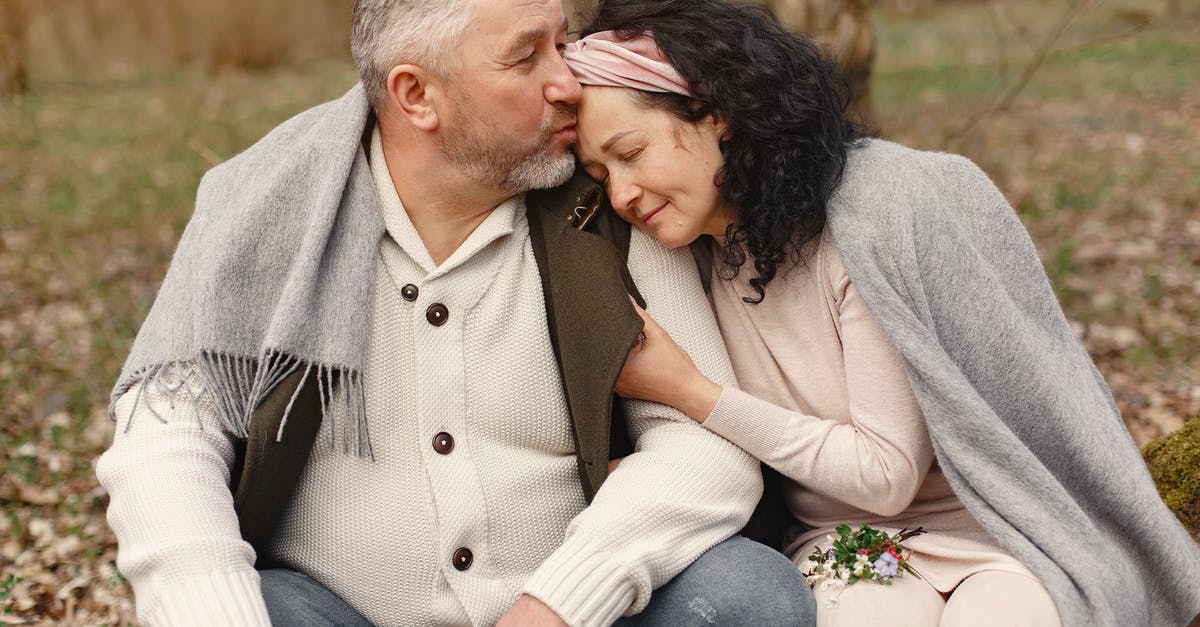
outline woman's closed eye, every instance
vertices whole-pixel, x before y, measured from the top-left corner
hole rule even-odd
[[[607,170],[604,168],[596,166],[584,167],[585,173],[602,186],[607,186],[608,175]]]

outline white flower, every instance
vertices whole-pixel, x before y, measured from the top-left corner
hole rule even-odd
[[[845,588],[846,583],[840,580],[834,579],[825,580],[821,585],[821,589],[826,590],[839,591]]]
[[[837,606],[840,593],[844,590],[846,583],[842,581],[834,579],[830,579],[821,584],[821,590],[827,591],[827,599],[825,604],[826,608],[833,608]]]

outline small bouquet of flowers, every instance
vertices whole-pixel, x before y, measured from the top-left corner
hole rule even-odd
[[[826,550],[817,545],[802,569],[810,586],[830,591],[828,607],[836,605],[838,593],[848,585],[861,581],[870,581],[889,586],[894,578],[905,572],[912,573],[902,542],[926,532],[921,526],[912,530],[904,529],[893,536],[865,525],[854,531],[850,526],[842,524],[835,529],[839,536],[836,540],[831,534],[825,538],[832,545]]]

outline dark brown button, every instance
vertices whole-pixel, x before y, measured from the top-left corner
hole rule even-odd
[[[440,303],[436,303],[429,306],[426,313],[427,321],[434,326],[440,327],[448,320],[449,312],[446,306]]]
[[[401,296],[405,301],[412,302],[418,299],[419,291],[415,285],[407,284],[401,288]]]
[[[441,432],[434,436],[433,443],[433,447],[436,452],[442,455],[447,455],[454,449],[454,438],[449,434],[445,432]]]
[[[458,548],[453,555],[453,564],[456,569],[460,571],[465,571],[470,568],[473,562],[473,555],[472,551],[466,548]]]

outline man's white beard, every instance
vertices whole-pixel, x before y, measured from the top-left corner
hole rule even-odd
[[[575,159],[570,151],[556,157],[552,153],[553,148],[550,142],[553,121],[547,121],[541,133],[546,140],[538,152],[527,157],[510,170],[505,180],[501,183],[502,189],[518,193],[534,189],[546,189],[556,187],[565,183],[571,178],[575,169]]]
[[[454,125],[448,126],[442,141],[442,148],[449,161],[478,182],[515,194],[534,189],[552,188],[567,182],[575,171],[575,158],[570,152],[554,157],[551,139],[554,127],[574,117],[568,112],[561,110],[543,123],[539,132],[540,138],[535,151],[516,152],[508,137],[487,126],[482,120],[471,114],[472,104],[469,97],[456,101],[463,114]]]

